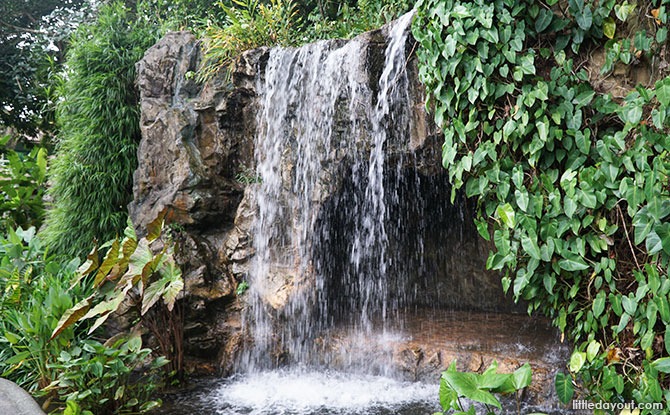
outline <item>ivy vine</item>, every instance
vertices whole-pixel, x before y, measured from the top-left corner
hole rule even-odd
[[[670,86],[667,31],[670,1],[571,0],[565,1],[496,0],[492,1],[420,0],[412,32],[419,43],[420,78],[430,92],[427,106],[444,132],[443,161],[456,191],[464,186],[466,194],[478,201],[477,230],[493,246],[486,267],[503,272],[503,288],[527,303],[529,312],[539,311],[552,318],[555,325],[576,344],[567,375],[561,373],[557,380],[564,392],[559,397],[566,402],[573,398],[572,380],[585,397],[613,401],[664,402],[665,409],[645,413],[667,413],[670,391],[670,285],[668,274],[670,259]],[[605,61],[594,75],[604,77],[621,68],[636,66],[648,67],[651,74],[649,81],[630,88],[625,97],[615,97],[593,83],[594,69],[587,57],[599,50],[604,50]]]

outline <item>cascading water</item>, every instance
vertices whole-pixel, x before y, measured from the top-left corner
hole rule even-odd
[[[348,273],[338,276],[349,289],[341,294],[349,300],[353,325],[366,334],[372,333],[374,319],[385,320],[389,311],[387,236],[388,194],[385,188],[388,140],[407,141],[409,129],[409,100],[407,76],[405,71],[407,34],[412,15],[408,13],[396,22],[390,32],[381,74],[376,86],[360,75],[368,63],[364,43],[355,40],[337,45],[332,42],[320,42],[297,49],[272,48],[262,79],[258,80],[261,92],[256,148],[257,172],[260,180],[255,193],[258,206],[258,216],[254,231],[255,258],[250,272],[251,300],[246,320],[251,328],[255,346],[246,353],[243,365],[252,370],[266,366],[280,353],[272,348],[279,345],[283,348],[281,353],[293,361],[313,364],[314,335],[328,327],[336,317],[324,292],[328,279],[334,277],[321,272],[329,267],[316,263],[312,253],[323,251],[323,245],[329,242],[315,231],[325,191],[343,184],[330,168],[337,158],[348,157],[348,175],[353,178],[353,198],[341,200],[347,212],[355,221],[350,240]],[[286,318],[278,328],[267,309],[267,281],[274,278],[291,278],[290,284],[296,288],[281,311]],[[327,262],[341,259],[319,258]],[[323,353],[319,352],[318,360],[324,361]]]
[[[219,370],[224,379],[198,379],[200,389],[171,393],[160,413],[174,415],[194,412],[203,415],[424,415],[438,410],[439,374],[455,361],[459,370],[482,371],[496,359],[501,371],[509,373],[528,361],[533,369],[533,383],[524,393],[526,404],[552,409],[559,401],[552,395],[555,373],[566,365],[556,333],[547,321],[513,314],[518,310],[503,294],[499,274],[485,270],[485,259],[493,244],[478,237],[467,201],[460,194],[455,204],[449,203],[451,188],[441,161],[441,131],[425,108],[426,92],[419,81],[421,70],[413,51],[416,44],[407,34],[412,14],[351,40],[329,40],[297,48],[260,48],[240,54],[229,78],[217,76],[202,85],[189,78],[202,58],[201,42],[187,32],[171,33],[148,51],[137,67],[142,113],[140,142],[130,213],[138,229],[146,228],[160,210],[168,209],[170,223],[179,224],[177,256],[186,282],[183,297],[185,367],[199,375]]]
[[[424,150],[411,147],[418,123],[412,105],[422,93],[407,73],[411,12],[370,38],[319,42],[298,48],[274,48],[267,51],[256,70],[254,106],[256,113],[255,160],[257,177],[244,194],[249,206],[256,206],[255,222],[251,230],[254,255],[248,271],[249,290],[244,296],[243,325],[248,341],[238,357],[235,376],[206,386],[197,400],[190,394],[174,414],[190,411],[221,414],[296,415],[424,415],[438,410],[438,374],[452,359],[471,358],[468,368],[513,351],[515,358],[552,364],[555,353],[554,333],[512,316],[459,313],[452,310],[509,311],[512,307],[503,297],[497,276],[482,277],[486,245],[480,245],[461,196],[455,206],[447,203],[451,186],[423,130]],[[406,383],[407,378],[430,383]]]

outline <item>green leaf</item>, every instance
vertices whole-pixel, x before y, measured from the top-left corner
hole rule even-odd
[[[514,387],[518,390],[522,389],[530,385],[532,380],[532,371],[531,367],[529,363],[525,363],[525,364],[516,370],[512,373],[513,379]]]
[[[570,255],[570,257],[567,257],[558,261],[559,267],[567,271],[578,271],[587,269],[590,267],[586,263],[582,258],[575,255]]]
[[[572,399],[574,395],[574,388],[572,384],[572,380],[570,376],[566,375],[562,372],[557,372],[554,383],[557,395],[561,403],[568,404]]]
[[[594,300],[592,305],[592,309],[594,317],[597,318],[602,314],[605,308],[605,304],[606,300],[605,292],[601,290],[602,291],[599,291]]]
[[[590,29],[592,25],[593,17],[592,12],[589,6],[585,6],[581,11],[581,13],[578,13],[575,17],[575,19],[580,28],[586,31]]]
[[[638,303],[634,300],[636,299],[627,296],[623,296],[622,299],[622,304],[624,309],[630,316],[634,316],[637,309],[637,307]]]
[[[540,249],[537,243],[536,238],[532,238],[527,235],[523,235],[521,238],[521,243],[523,248],[525,252],[533,258],[539,260],[541,259]]]
[[[586,361],[586,353],[582,352],[575,351],[571,356],[569,364],[569,368],[570,372],[577,374],[581,369]]]
[[[539,12],[537,17],[535,21],[535,30],[539,33],[545,30],[550,24],[553,19],[554,15],[553,11],[550,9],[546,9],[542,8]]]
[[[566,196],[563,201],[564,207],[564,211],[566,215],[568,218],[572,218],[577,208],[577,204],[573,198]]]
[[[663,249],[663,242],[659,235],[654,231],[650,231],[646,238],[646,247],[647,251],[650,255],[658,252]]]
[[[607,38],[612,39],[613,39],[616,31],[616,23],[613,18],[609,17],[607,17],[603,22],[603,33]]]
[[[78,303],[70,309],[66,311],[60,319],[55,328],[49,340],[53,340],[57,336],[64,330],[81,319],[87,314],[91,307],[91,303],[94,296],[95,295],[91,295]]]
[[[656,360],[651,363],[651,366],[657,370],[664,373],[670,373],[670,357],[665,357]]]
[[[670,222],[666,222],[666,223],[655,225],[654,230],[661,241],[662,249],[666,254],[670,255]]]
[[[496,210],[496,214],[507,227],[512,228],[515,226],[515,213],[513,207],[508,203],[498,206]]]
[[[588,362],[592,362],[594,358],[598,355],[600,348],[600,343],[595,340],[592,340],[587,347],[586,355]]]
[[[622,106],[620,112],[620,117],[622,121],[627,122],[633,124],[637,124],[640,122],[643,112],[641,104],[637,101],[633,101]]]

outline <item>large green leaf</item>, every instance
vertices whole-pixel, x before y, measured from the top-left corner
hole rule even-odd
[[[513,377],[514,387],[518,390],[528,387],[532,381],[532,371],[531,367],[529,363],[525,363],[525,364],[513,372],[512,377]]]
[[[586,353],[584,352],[575,351],[571,356],[569,364],[569,368],[572,373],[578,373],[582,368],[586,361]]]
[[[656,360],[651,363],[651,366],[657,370],[664,373],[670,373],[670,357],[663,357],[665,358],[660,358]]]
[[[658,81],[657,81],[655,85],[656,95],[657,98],[660,103],[665,106],[670,106],[670,76],[663,79]]]
[[[537,243],[536,238],[528,235],[523,235],[521,238],[521,243],[523,248],[525,252],[533,258],[539,260],[541,259],[540,249]]]
[[[52,334],[49,340],[53,340],[57,336],[64,330],[83,318],[87,314],[91,307],[94,295],[92,295],[82,300],[63,314],[52,333]]]
[[[576,271],[585,270],[589,268],[588,264],[580,257],[575,255],[571,255],[565,258],[558,261],[559,267],[567,271],[571,271],[572,272]]]
[[[515,213],[513,207],[508,203],[502,204],[504,205],[499,205],[496,209],[496,214],[500,219],[507,227],[512,228],[515,226]]]
[[[574,395],[574,388],[572,382],[572,378],[562,372],[557,372],[555,379],[555,388],[560,402],[564,404],[568,404],[572,399]]]
[[[605,308],[606,297],[605,292],[605,291],[600,290],[602,291],[599,291],[594,300],[592,304],[592,309],[594,317],[597,318],[602,314]]]

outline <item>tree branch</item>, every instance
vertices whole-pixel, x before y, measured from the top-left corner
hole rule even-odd
[[[21,31],[26,32],[38,34],[44,34],[44,32],[39,30],[27,28],[16,26],[6,22],[0,21],[0,26],[3,26],[8,27],[17,31]]]

